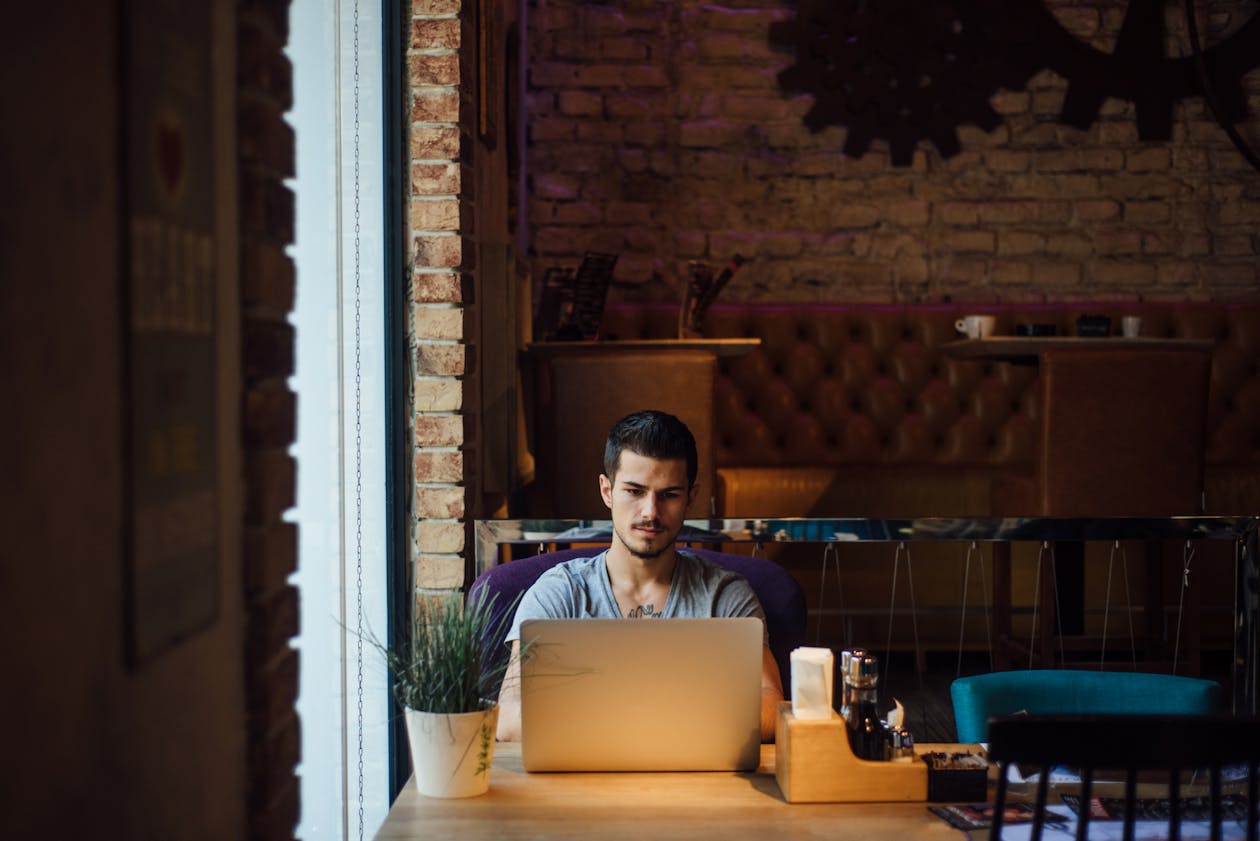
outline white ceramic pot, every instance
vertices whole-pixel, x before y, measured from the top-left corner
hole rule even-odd
[[[415,780],[419,792],[426,796],[448,798],[477,796],[487,792],[497,727],[498,707],[496,703],[483,711],[458,714],[432,713],[406,709],[405,713]]]

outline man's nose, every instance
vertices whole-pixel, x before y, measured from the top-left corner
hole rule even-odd
[[[658,503],[655,494],[648,493],[644,495],[643,512],[645,519],[655,519],[657,515]]]

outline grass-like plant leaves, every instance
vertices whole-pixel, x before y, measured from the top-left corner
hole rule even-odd
[[[519,595],[502,610],[495,610],[498,594],[488,597],[484,588],[471,593],[466,603],[456,598],[432,603],[416,610],[410,642],[382,650],[391,674],[395,696],[403,707],[432,713],[467,713],[485,709],[497,699],[486,696],[501,682],[509,662],[505,645],[502,651],[485,650],[486,639],[502,640],[513,618]]]

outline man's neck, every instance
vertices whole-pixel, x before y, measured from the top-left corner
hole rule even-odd
[[[606,563],[610,580],[614,587],[634,591],[655,585],[668,586],[671,582],[677,559],[676,551],[672,546],[654,558],[643,558],[632,554],[626,546],[615,539],[606,556]]]

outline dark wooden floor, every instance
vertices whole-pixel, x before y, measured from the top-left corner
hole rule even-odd
[[[879,707],[881,711],[891,708],[897,698],[906,707],[907,725],[918,742],[952,742],[957,740],[949,689],[955,677],[989,672],[988,653],[964,653],[960,669],[957,652],[929,652],[925,653],[926,671],[917,675],[912,652],[894,652],[889,657],[890,662],[882,667],[879,694]],[[1216,680],[1228,691],[1230,652],[1203,652],[1203,677]]]

